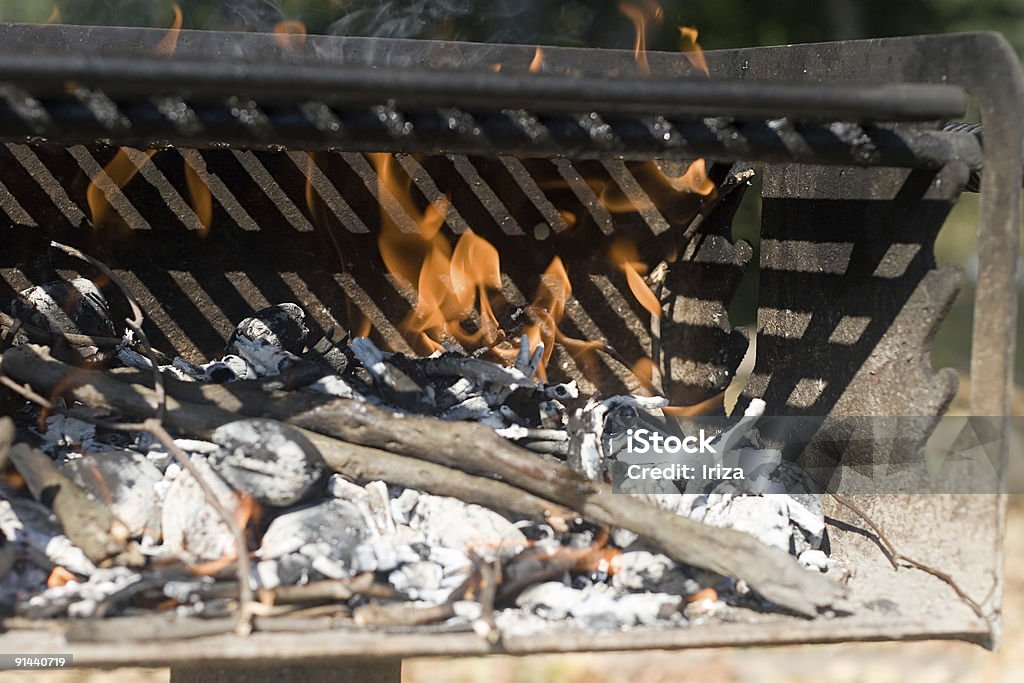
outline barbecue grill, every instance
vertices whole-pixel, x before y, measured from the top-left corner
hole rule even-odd
[[[693,221],[715,199],[667,209],[647,196],[643,175],[654,159],[665,178],[679,182],[687,161],[704,158],[711,178],[723,188],[740,163],[763,163],[756,362],[738,405],[763,398],[774,416],[940,416],[956,393],[955,372],[931,370],[928,344],[960,289],[960,271],[934,266],[933,240],[962,191],[981,182],[977,294],[973,310],[971,411],[976,416],[1008,416],[1016,315],[1015,275],[1024,148],[1024,86],[1017,57],[998,34],[956,34],[707,52],[708,79],[683,54],[649,53],[650,74],[638,78],[633,52],[543,48],[543,69],[529,73],[540,54],[534,47],[310,36],[296,46],[269,35],[181,31],[172,57],[158,49],[167,32],[143,29],[8,25],[0,27],[0,194],[5,231],[0,264],[0,301],[70,266],[46,249],[52,238],[78,246],[109,263],[149,311],[148,331],[155,347],[196,358],[215,355],[241,318],[271,302],[299,300],[324,328],[357,329],[368,321],[378,342],[399,351],[418,351],[398,329],[416,301],[388,272],[377,249],[383,221],[409,226],[409,208],[378,177],[385,169],[407,176],[418,206],[447,196],[444,233],[455,237],[470,229],[498,248],[506,300],[525,305],[554,255],[565,261],[575,296],[566,306],[565,333],[616,348],[620,357],[599,354],[590,368],[559,346],[550,371],[590,392],[637,389],[630,362],[653,356],[663,370],[663,389],[676,405],[697,405],[723,392],[733,378],[748,341],[729,325],[727,309],[752,256],[748,245],[732,239],[729,224],[742,190],[721,198],[705,221]],[[831,533],[832,551],[857,568],[851,589],[864,610],[820,623],[777,614],[692,629],[510,636],[495,645],[468,633],[256,633],[247,638],[223,635],[188,642],[62,643],[55,637],[12,631],[0,636],[5,651],[73,651],[78,665],[170,664],[177,680],[208,680],[218,666],[307,666],[309,674],[339,673],[327,660],[344,660],[355,675],[393,676],[401,657],[937,638],[997,644],[1001,585],[1002,495],[864,495],[860,503],[909,551],[941,563],[965,590],[983,599],[984,619],[959,602],[951,588],[929,574],[893,570],[875,544],[852,528]],[[621,269],[601,259],[602,250],[622,236],[636,245],[639,260],[657,264],[673,248],[683,256],[665,268],[658,323],[650,326]],[[611,212],[586,179],[614,183],[633,210]],[[963,119],[973,102],[985,128],[946,124]],[[207,204],[197,200],[197,182],[210,190]],[[936,529],[918,524],[920,516],[943,521]]]

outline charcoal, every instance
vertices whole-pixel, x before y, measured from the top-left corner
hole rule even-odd
[[[712,494],[709,499],[701,521],[714,526],[732,528],[751,534],[763,543],[789,553],[792,531],[787,503],[778,496],[750,496],[726,494]]]
[[[419,561],[404,564],[399,568],[391,572],[388,576],[389,583],[397,590],[403,593],[413,600],[428,600],[440,590],[444,573],[441,565],[428,561]]]
[[[289,511],[275,518],[271,523],[263,537],[261,546],[255,553],[261,559],[279,558],[297,551],[308,543],[326,543],[330,550],[330,557],[350,565],[353,549],[364,540],[366,533],[364,517],[357,506],[351,502],[339,499],[332,499],[325,502]]]
[[[517,553],[526,545],[526,539],[522,532],[509,520],[495,512],[474,504],[468,504],[454,498],[421,494],[417,503],[410,522],[410,526],[421,531],[429,545],[450,548],[473,550],[482,556],[489,557],[499,554],[505,559]]]
[[[350,345],[352,350],[363,366],[370,374],[382,397],[394,406],[415,412],[426,413],[432,412],[436,405],[433,396],[433,386],[420,384],[411,376],[402,362],[402,357],[397,354],[387,355],[382,352],[367,338],[355,338]]]
[[[574,412],[567,427],[570,437],[567,464],[591,480],[597,480],[603,475],[604,463],[606,455],[602,444],[602,437],[604,430],[605,417],[608,409],[603,404],[591,401],[587,406]]]
[[[301,362],[299,357],[264,340],[253,340],[244,335],[239,335],[233,339],[231,346],[231,355],[235,355],[243,359],[256,377],[271,377],[279,375],[289,368]]]
[[[5,533],[0,529],[0,579],[7,575],[17,559],[18,554],[14,544],[10,542]]]
[[[87,576],[93,573],[96,568],[80,549],[74,545],[61,531],[59,523],[49,509],[34,501],[20,498],[10,499],[0,498],[0,531],[8,538],[8,543],[15,546],[16,551],[40,567],[50,568],[54,565],[59,565],[78,575]]]
[[[163,474],[141,454],[126,449],[88,454],[65,463],[61,469],[76,483],[95,498],[109,506],[115,516],[125,523],[132,535],[136,537],[147,536],[153,539],[160,538],[160,504],[155,492],[155,485],[163,479]]]
[[[306,386],[306,390],[314,392],[342,398],[363,400],[362,395],[355,391],[353,387],[341,377],[334,375],[325,375],[325,376]]]
[[[297,356],[303,353],[310,330],[306,320],[306,315],[301,307],[293,303],[282,303],[262,309],[239,323],[228,342],[226,353],[242,355],[238,343],[240,338],[244,337],[251,341],[263,343]]]
[[[397,524],[409,524],[414,509],[420,496],[419,492],[414,489],[404,489],[400,495],[395,498],[391,499],[390,504],[392,517]]]
[[[203,378],[207,381],[213,383],[225,383],[248,379],[257,379],[257,373],[241,356],[229,354],[220,359],[199,367],[203,372]]]
[[[210,463],[220,476],[235,488],[250,495],[261,503],[279,507],[294,505],[308,496],[323,477],[325,468],[318,451],[298,430],[272,420],[244,419],[225,424],[215,430],[210,439],[221,447],[209,457]]]
[[[172,481],[163,500],[161,521],[165,548],[170,552],[191,560],[203,562],[219,559],[235,552],[234,538],[216,510],[207,500],[199,484],[188,471],[181,471]],[[193,458],[193,462],[203,479],[214,492],[221,505],[236,514],[241,502],[234,490],[217,475],[206,461],[200,458]]]
[[[11,308],[12,316],[37,328],[48,330],[58,339],[65,334],[81,334],[95,336],[112,337],[116,335],[106,298],[93,282],[84,278],[76,278],[70,281],[53,281],[23,290],[13,302]]]
[[[560,621],[570,617],[589,628],[604,628],[611,629],[639,625],[651,625],[661,623],[678,613],[683,601],[680,596],[661,593],[640,593],[621,595],[605,584],[595,584],[583,589],[573,588],[558,582],[547,582],[528,587],[516,598],[516,604],[525,610],[552,621]]]
[[[646,591],[670,593],[676,595],[690,595],[700,590],[700,584],[676,563],[663,554],[644,550],[632,550],[623,553],[612,559],[611,585],[622,591]]]
[[[824,539],[825,527],[825,519],[820,497],[810,494],[793,494],[785,496],[789,515],[792,522],[800,533],[794,533],[794,550],[799,553],[806,550],[820,548]]]
[[[827,571],[829,567],[829,559],[823,551],[815,549],[808,549],[799,554],[798,560],[802,564],[810,569],[814,569],[823,572]]]
[[[85,450],[95,446],[96,434],[96,427],[91,423],[75,418],[60,414],[49,416],[46,420],[46,431],[42,434],[44,441],[43,450],[52,456],[56,450],[71,448],[77,450]]]
[[[256,574],[261,588],[272,589],[282,585],[298,585],[306,583],[315,576],[310,559],[298,552],[292,552],[277,558],[260,560],[256,565]]]
[[[139,572],[123,567],[97,569],[85,582],[71,581],[61,586],[53,587],[31,597],[28,601],[17,606],[18,613],[34,618],[53,617],[65,614],[75,618],[89,618],[99,615],[103,604],[119,593],[142,580],[142,576]]]

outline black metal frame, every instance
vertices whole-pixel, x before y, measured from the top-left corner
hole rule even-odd
[[[818,88],[825,100],[843,91],[867,96],[873,83],[930,84],[960,88],[978,103],[985,128],[983,157],[984,181],[979,229],[979,275],[972,346],[972,411],[977,415],[1008,415],[1016,321],[1016,268],[1024,142],[1024,81],[1017,58],[1004,39],[994,34],[964,34],[736,50],[707,54],[712,81],[789,82],[782,94],[804,93]],[[932,292],[927,254],[933,232],[971,169],[979,167],[977,140],[970,134],[938,133],[942,120],[928,120],[891,126],[893,119],[904,118],[891,110],[873,122],[858,120],[849,128],[796,119],[787,120],[799,133],[783,143],[741,143],[729,150],[726,140],[757,138],[742,126],[755,125],[754,132],[763,132],[764,120],[753,124],[715,118],[710,123],[681,116],[691,125],[711,128],[713,141],[706,148],[695,142],[702,138],[697,128],[679,138],[681,144],[663,154],[683,158],[706,154],[714,158],[731,159],[758,156],[772,162],[842,163],[834,174],[850,171],[845,166],[912,166],[915,170],[867,169],[850,174],[854,199],[871,201],[889,210],[912,212],[925,255],[911,266],[905,303],[918,293]],[[259,654],[265,658],[307,656],[393,656],[397,655],[559,651],[669,647],[696,645],[923,637],[963,638],[992,644],[998,636],[988,621],[932,611],[933,601],[913,599],[936,588],[924,578],[904,596],[907,613],[881,624],[867,614],[822,623],[788,624],[782,629],[770,618],[759,624],[731,625],[725,630],[644,631],[597,640],[577,635],[509,638],[494,647],[469,634],[448,634],[360,637],[349,634],[331,634],[322,639],[305,637],[299,641],[257,635],[251,642],[224,638],[217,642],[176,645],[147,644],[130,653],[99,648],[81,660],[96,663],[240,658],[252,654],[255,641],[267,646]],[[290,54],[277,49],[277,58],[301,66],[306,60],[336,67],[353,66],[484,69],[499,61],[505,70],[525,72],[534,54],[533,48],[308,37],[301,54]],[[72,93],[76,105],[63,96],[53,96],[49,85],[49,95],[35,98],[9,91],[11,108],[0,120],[9,127],[6,134],[25,142],[27,136],[60,134],[60,140],[127,144],[141,140],[158,141],[154,133],[139,136],[115,114],[122,103],[95,90],[83,89]],[[164,32],[105,29],[4,27],[0,29],[0,64],[22,64],[39,54],[52,52],[64,43],[68,54],[80,54],[86,50],[103,57],[148,55]],[[945,532],[960,542],[977,544],[978,553],[992,552],[992,563],[998,563],[1002,520],[1001,503],[979,497],[956,503],[956,514],[969,520],[952,518]],[[567,80],[543,80],[542,90],[548,82],[571,83],[571,78],[595,79],[608,74],[632,74],[634,67],[631,53],[553,49],[544,50],[547,65]],[[272,37],[181,33],[178,51],[195,59],[257,61],[274,51]],[[567,153],[617,158],[625,153],[610,145],[601,125],[580,124],[577,116],[573,124],[584,133],[573,145],[528,147],[475,141],[473,149],[484,153],[529,152],[537,155]],[[773,184],[769,200],[794,200],[804,197],[827,201],[835,198],[836,175],[801,176],[801,169],[769,163],[767,174]],[[896,361],[925,359],[929,333],[941,318],[943,304],[955,293],[948,280],[938,287],[939,298],[921,309]],[[827,132],[852,131],[855,141],[863,130],[875,136],[878,155],[856,155],[856,144],[848,145],[854,152],[825,154],[803,144],[802,130]],[[226,104],[227,117],[213,118],[213,131],[222,119],[225,132],[236,128],[237,121],[250,121],[263,131],[255,135],[246,132],[248,144],[269,148],[274,144],[266,108],[237,99]],[[414,137],[393,134],[406,123],[395,106],[369,110],[380,130],[379,137],[367,137],[369,147],[390,140],[387,148],[414,148]],[[179,134],[194,144],[202,141],[193,125],[205,123],[184,97],[152,103],[179,112],[175,132],[158,125],[169,143]],[[693,76],[692,66],[679,55],[650,54],[649,58],[654,80]],[[806,255],[801,263],[765,259],[762,264],[768,270],[822,268],[834,267],[836,261],[826,254],[820,258]],[[930,413],[940,411],[942,400],[926,386],[919,392],[907,390],[908,412],[923,405]],[[962,112],[960,93],[944,88],[919,90],[957,107],[927,109],[928,118],[943,112]],[[721,234],[705,243],[720,248],[712,264],[731,269],[742,257],[724,246]],[[331,133],[316,139],[291,138],[315,148],[347,144],[342,137],[332,137],[335,120],[325,116],[323,122]],[[794,216],[808,225],[814,221],[799,211],[777,212],[766,227],[773,230]],[[943,541],[929,532],[924,539],[910,534],[909,545],[941,550]],[[788,109],[777,99],[778,110],[755,112],[776,117],[809,116],[808,110]],[[870,393],[879,391],[870,385],[858,388],[854,409],[870,409]],[[220,245],[218,255],[233,257],[256,240]],[[523,117],[523,125],[515,124],[532,144],[531,134],[544,117]],[[925,140],[946,144],[929,158],[913,145]],[[658,116],[678,127],[661,112],[649,112],[644,126],[659,125]],[[85,138],[78,126],[86,109],[93,127]],[[990,586],[988,574],[969,588],[982,595]],[[520,78],[504,82],[485,74],[480,82],[508,84],[526,82]],[[886,311],[892,325],[902,325],[898,308]],[[973,515],[992,520],[991,528],[978,528]],[[998,589],[986,605],[995,615],[999,601]],[[659,154],[656,147],[642,148],[639,158]],[[55,122],[75,123],[76,130],[62,130]],[[34,85],[21,76],[17,86],[23,90]],[[39,128],[25,129],[25,117],[38,123]],[[565,119],[552,103],[552,119]],[[242,137],[225,136],[221,141],[245,142]],[[763,322],[771,306],[765,305],[759,313]],[[845,113],[822,106],[818,113]],[[885,149],[885,140],[893,141],[893,154]],[[893,196],[893,188],[906,188],[902,196]],[[218,142],[216,135],[206,135],[206,143]],[[716,97],[724,97],[724,89],[715,86]],[[63,150],[51,150],[55,163]],[[929,504],[946,506],[949,501],[934,500]],[[856,224],[843,225],[841,230],[856,230]],[[785,150],[774,157],[772,149]],[[777,233],[788,240],[792,234]]]

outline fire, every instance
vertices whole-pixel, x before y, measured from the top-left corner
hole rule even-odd
[[[492,297],[502,290],[500,257],[496,248],[471,230],[464,231],[453,245],[441,230],[448,207],[446,200],[438,201],[421,210],[412,201],[409,178],[399,171],[391,154],[370,154],[370,158],[377,171],[382,202],[382,222],[378,245],[385,266],[401,287],[414,291],[416,296],[413,309],[398,328],[417,352],[428,354],[440,348],[443,340],[454,340],[470,351],[486,348],[501,361],[511,361],[515,356],[498,321],[492,305]],[[575,356],[583,357],[602,346],[600,342],[588,342],[567,337],[558,330],[572,289],[568,273],[560,257],[555,257],[541,277],[535,297],[526,311],[529,323],[521,333],[527,336],[531,350],[544,343],[540,375],[544,377],[544,368],[550,359],[556,342],[562,344]],[[384,206],[387,197],[394,199],[411,219],[415,230],[402,229]]]
[[[371,154],[371,160],[377,170],[380,196],[392,196],[414,223],[415,232],[403,231],[384,208],[378,247],[387,268],[403,287],[415,288],[417,299],[413,310],[400,327],[413,347],[428,353],[438,349],[443,339],[453,339],[467,348],[489,347],[499,341],[499,327],[490,302],[491,292],[501,288],[500,263],[497,251],[490,243],[469,230],[461,235],[454,248],[441,230],[448,207],[447,200],[436,201],[421,211],[412,200],[408,180],[401,180],[392,154]],[[473,322],[476,332],[466,332],[463,322]]]
[[[612,244],[609,253],[609,260],[624,272],[631,291],[641,305],[656,318],[661,318],[661,306],[657,297],[644,280],[643,276],[648,272],[648,265],[639,260],[635,244],[629,241],[620,240]]]
[[[251,522],[258,521],[261,514],[260,506],[253,497],[244,493],[236,492],[237,503],[235,514],[235,521],[244,532]],[[191,570],[194,574],[202,576],[213,576],[237,559],[239,550],[236,546],[228,550],[219,559],[193,566]]]
[[[155,53],[162,56],[169,57],[175,53],[176,48],[183,22],[183,14],[180,6],[176,3],[172,3],[172,10],[174,14],[174,19],[170,29],[166,35],[159,41],[154,49]]]
[[[630,2],[621,2],[618,9],[633,22],[636,34],[634,53],[636,63],[639,71],[643,73],[649,73],[650,69],[646,53],[646,32],[648,24],[660,22],[663,14],[661,6],[655,2],[648,2],[642,7]]]
[[[132,162],[124,148],[120,148],[110,162],[103,167],[103,172],[118,189],[124,188],[140,170],[139,166]],[[93,225],[97,227],[112,222],[114,211],[104,191],[93,178],[87,188],[86,199],[89,206]],[[146,150],[147,159],[152,157],[157,150]]]
[[[680,41],[680,49],[695,68],[700,69],[705,75],[709,75],[709,69],[702,49],[697,41],[698,35],[698,31],[695,27],[681,26],[679,29],[681,38]]]
[[[61,13],[59,7],[55,4],[46,20],[43,22],[46,24],[56,24],[60,23],[61,19]]]
[[[275,41],[282,50],[299,51],[303,49],[305,44],[307,32],[305,24],[301,21],[292,19],[279,22],[273,26],[273,30],[275,37]]]
[[[691,163],[684,175],[677,179],[666,178],[673,188],[679,191],[685,191],[705,196],[709,195],[715,188],[714,182],[708,177],[706,169],[706,163],[704,159],[697,159]]]
[[[63,586],[70,582],[78,582],[78,577],[62,566],[56,564],[53,568],[47,580],[47,588],[53,588]]]
[[[661,383],[660,372],[652,358],[644,357],[634,363],[631,370],[634,375],[640,382],[644,389],[654,395],[660,395],[662,392],[659,387]]]
[[[600,341],[586,341],[570,337],[559,329],[564,316],[567,303],[572,294],[571,282],[566,268],[560,257],[556,256],[551,262],[540,279],[535,297],[529,309],[530,317],[534,322],[522,332],[528,336],[531,349],[535,349],[540,341],[545,345],[538,374],[541,379],[546,379],[546,368],[554,350],[555,343],[562,345],[573,357],[587,366],[593,359],[593,353],[605,347]]]
[[[540,72],[544,67],[544,53],[542,48],[538,46],[536,49],[535,54],[529,66],[529,73],[535,73]]]
[[[202,226],[200,235],[204,237],[208,234],[212,224],[213,202],[211,190],[191,165],[185,162],[184,167],[185,178],[191,200],[191,204]]]

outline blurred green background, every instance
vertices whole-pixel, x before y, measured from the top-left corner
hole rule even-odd
[[[345,0],[179,0],[186,29],[267,30],[283,19],[302,19],[311,33],[357,34],[415,38],[445,38],[614,47],[631,47],[633,39],[631,24],[618,10],[619,0]],[[1020,49],[1024,47],[1024,2],[1017,0],[784,0],[771,1],[729,0],[662,0],[664,15],[661,24],[650,32],[649,45],[652,49],[674,49],[677,45],[679,24],[699,27],[704,48],[712,48],[968,30],[1000,30]],[[173,17],[170,0],[0,0],[0,21],[42,22],[50,18],[56,6],[61,23],[122,25],[169,26]],[[650,0],[631,0],[652,7]]]
[[[178,0],[185,28],[220,30],[270,31],[280,20],[302,20],[310,33],[449,39],[632,49],[635,27],[619,8],[620,0],[350,0]],[[679,50],[679,25],[697,26],[704,49],[955,31],[999,30],[1024,54],[1024,0],[777,0],[773,2],[744,0],[662,0],[660,20],[647,25],[647,46],[653,50]],[[969,369],[972,284],[976,266],[974,255],[978,195],[965,195],[940,235],[937,252],[939,264],[960,264],[968,274],[966,287],[935,342],[934,365],[952,366],[964,372]],[[0,0],[0,21],[169,27],[175,19],[171,0]],[[754,321],[756,282],[752,279],[743,289],[734,306],[734,324],[749,325]],[[736,232],[756,243],[759,209],[754,191],[737,218]],[[1024,345],[1018,344],[1017,382],[1024,384]],[[628,0],[653,16],[656,0]]]

